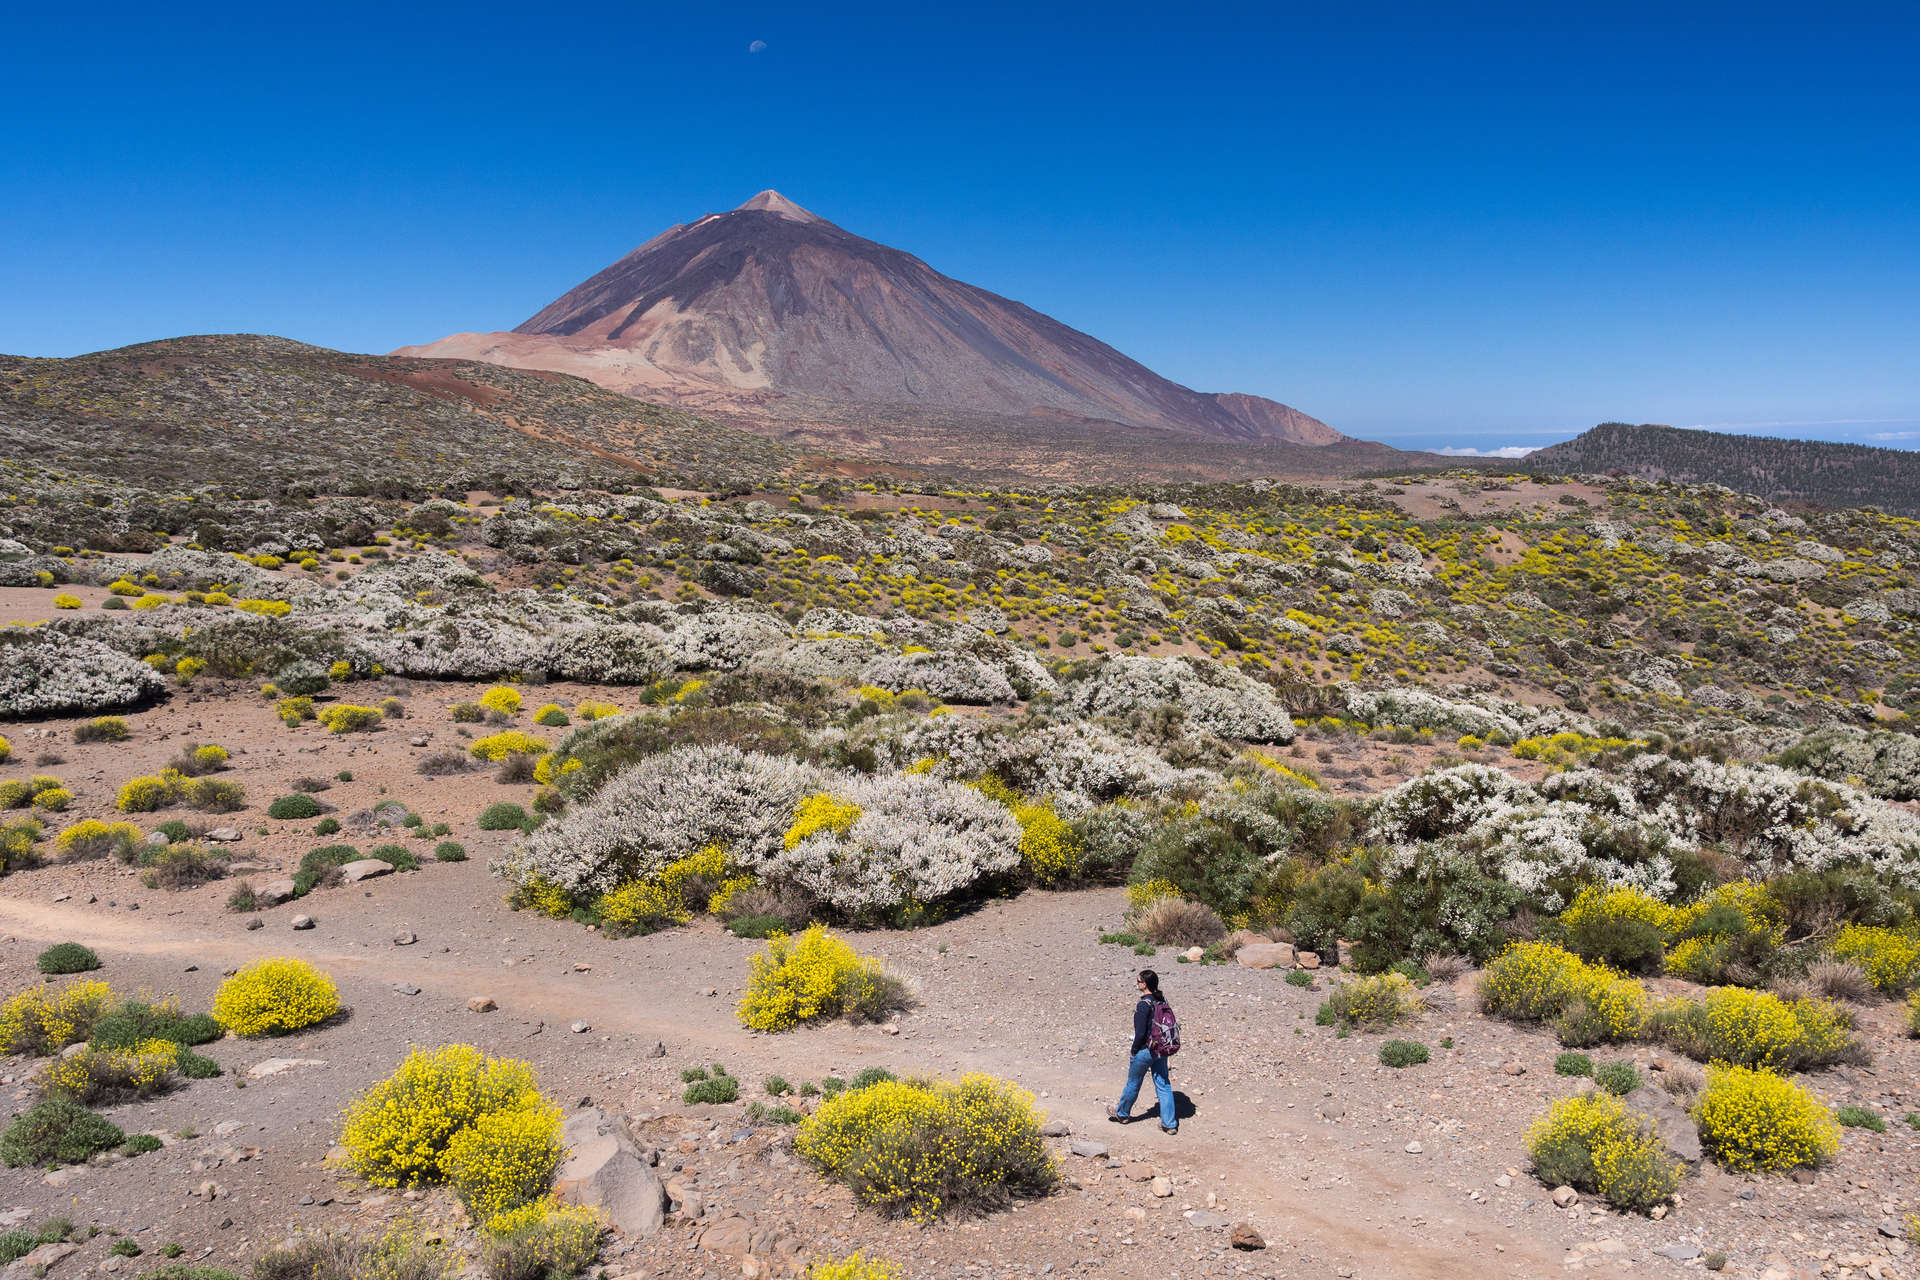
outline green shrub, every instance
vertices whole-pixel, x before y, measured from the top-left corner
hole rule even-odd
[[[1607,917],[1595,915],[1567,930],[1567,947],[1586,960],[1602,963],[1627,973],[1657,973],[1665,956],[1665,940],[1661,930],[1647,921],[1635,918]]]
[[[791,1084],[782,1075],[768,1075],[763,1081],[763,1088],[770,1096],[783,1096],[793,1091]]]
[[[1567,1185],[1596,1194],[1618,1209],[1645,1212],[1671,1199],[1681,1180],[1681,1165],[1670,1157],[1655,1131],[1608,1093],[1572,1096],[1555,1102],[1529,1129],[1524,1143],[1541,1181],[1549,1186]]]
[[[411,850],[397,844],[387,844],[372,848],[367,857],[386,862],[398,872],[417,871],[421,865],[417,857]]]
[[[120,1148],[123,1155],[136,1156],[162,1149],[163,1144],[157,1136],[145,1133],[131,1135]]]
[[[1384,1042],[1379,1052],[1379,1060],[1382,1065],[1396,1069],[1426,1063],[1431,1059],[1427,1046],[1417,1041],[1396,1039]]]
[[[485,1280],[563,1280],[585,1270],[597,1254],[603,1226],[593,1210],[580,1207],[563,1207],[539,1201],[489,1221],[481,1247],[480,1264]]]
[[[822,1174],[849,1187],[859,1199],[885,1212],[926,1221],[948,1212],[976,1210],[1003,1205],[1011,1195],[1042,1196],[1056,1186],[1060,1174],[1040,1135],[1041,1118],[1030,1095],[1010,1084],[976,1072],[954,1082],[889,1080],[846,1092],[824,1103],[801,1124],[793,1142],[798,1155]]]
[[[147,848],[141,858],[144,869],[141,880],[149,887],[176,891],[194,887],[225,876],[230,856],[224,849],[192,843],[181,843]]]
[[[477,825],[482,831],[494,831],[520,829],[525,827],[533,820],[522,806],[511,802],[497,802],[487,806],[478,816]]]
[[[731,1103],[738,1099],[740,1093],[738,1079],[728,1074],[721,1073],[708,1078],[693,1082],[683,1091],[683,1102],[690,1104],[704,1103],[715,1104]]]
[[[208,1013],[183,1015],[170,1000],[155,1003],[137,999],[128,999],[108,1010],[94,1023],[89,1043],[98,1048],[131,1049],[148,1040],[165,1040],[184,1047],[203,1045],[221,1039],[226,1029]]]
[[[1611,1095],[1623,1097],[1629,1095],[1641,1086],[1643,1082],[1639,1073],[1631,1062],[1620,1060],[1602,1064],[1593,1070],[1592,1077],[1599,1086]]]
[[[189,1264],[170,1264],[142,1273],[137,1280],[243,1280],[235,1272],[219,1267]]]
[[[877,1084],[889,1082],[898,1079],[895,1074],[883,1067],[874,1066],[866,1068],[856,1074],[848,1088],[856,1090],[868,1088]]]
[[[1594,1065],[1590,1056],[1584,1052],[1572,1051],[1563,1051],[1556,1056],[1554,1068],[1556,1074],[1564,1076],[1589,1077],[1594,1074]]]
[[[1831,1113],[1806,1090],[1770,1071],[1717,1063],[1707,1067],[1705,1086],[1693,1111],[1704,1149],[1719,1163],[1731,1172],[1776,1171],[1818,1166],[1839,1152],[1839,1127]]]
[[[365,1236],[344,1233],[301,1237],[261,1255],[252,1270],[252,1280],[455,1280],[460,1273],[459,1258],[435,1235],[425,1234],[404,1221],[387,1227],[379,1236]]]
[[[279,820],[303,820],[316,817],[321,811],[319,803],[310,796],[302,793],[296,793],[275,799],[268,807],[268,817]]]
[[[8,1166],[82,1164],[94,1155],[121,1145],[126,1136],[118,1127],[69,1098],[44,1098],[14,1120],[0,1137],[0,1157]]]
[[[1284,979],[1287,984],[1300,988],[1311,988],[1315,982],[1313,974],[1305,970],[1295,969],[1288,971]]]
[[[1843,1127],[1863,1128],[1878,1133],[1884,1133],[1887,1127],[1883,1118],[1876,1112],[1866,1107],[1852,1104],[1839,1107],[1835,1114],[1836,1121]]]
[[[438,843],[434,850],[434,856],[436,860],[444,862],[462,862],[468,859],[467,852],[461,843],[449,840]]]
[[[355,847],[346,845],[333,845],[312,850],[303,856],[292,880],[296,896],[304,896],[315,888],[330,886],[338,881],[338,868],[349,862],[360,860],[362,855]]]
[[[786,934],[789,930],[789,924],[783,917],[768,915],[744,915],[729,919],[727,929],[738,938],[763,940],[778,934]]]
[[[314,836],[319,837],[326,837],[337,833],[342,829],[339,820],[331,816],[320,818],[314,829]]]
[[[83,945],[73,942],[62,942],[41,951],[35,964],[41,973],[51,975],[64,975],[92,971],[101,967],[101,963],[96,953]]]
[[[103,716],[74,727],[71,738],[77,743],[98,742],[119,742],[129,738],[129,729],[124,718],[113,716]]]

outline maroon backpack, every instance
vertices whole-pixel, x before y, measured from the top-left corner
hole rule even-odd
[[[1147,1047],[1154,1056],[1171,1056],[1180,1050],[1180,1029],[1178,1020],[1170,1005],[1162,999],[1155,1003],[1148,1032]]]

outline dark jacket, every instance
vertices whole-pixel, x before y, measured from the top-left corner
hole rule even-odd
[[[1142,995],[1136,1006],[1134,1013],[1134,1036],[1130,1054],[1135,1054],[1148,1047],[1150,1028],[1155,1007],[1163,1001],[1163,997]]]

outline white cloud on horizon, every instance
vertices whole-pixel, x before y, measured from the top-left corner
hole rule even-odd
[[[1499,458],[1514,459],[1524,457],[1537,450],[1537,446],[1508,445],[1486,450],[1472,447],[1443,447],[1433,451],[1445,456]]]

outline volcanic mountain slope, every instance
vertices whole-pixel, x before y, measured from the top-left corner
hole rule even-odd
[[[1017,302],[945,276],[910,254],[861,238],[767,190],[736,209],[667,230],[553,302],[510,333],[461,334],[396,355],[465,358],[575,373],[615,390],[778,422],[823,425],[850,406],[897,406],[922,416],[951,412],[958,433],[982,417],[1026,420],[1035,426],[1099,424],[1109,436],[1140,428],[1198,441],[1325,446],[1346,440],[1337,430],[1289,406],[1255,396],[1202,393],[1169,381],[1099,341]]]
[[[1648,424],[1604,423],[1579,436],[1531,453],[1520,467],[1535,474],[1608,473],[1679,484],[1715,483],[1777,502],[1803,502],[1830,508],[1873,505],[1895,515],[1920,516],[1920,453],[1843,443],[1766,438]]]

